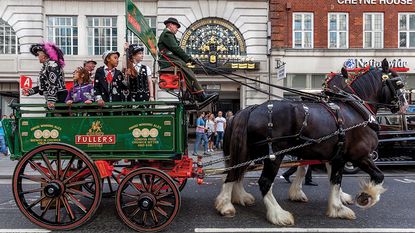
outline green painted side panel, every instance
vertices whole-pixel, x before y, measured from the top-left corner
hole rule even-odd
[[[183,141],[180,123],[179,119],[176,119],[174,114],[158,114],[160,115],[126,116],[103,116],[73,117],[42,117],[20,118],[18,122],[19,126],[20,148],[23,153],[28,151],[37,146],[53,142],[59,142],[71,144],[86,152],[114,153],[121,152],[135,152],[139,153],[164,152],[181,152],[183,148],[178,147],[177,141]]]

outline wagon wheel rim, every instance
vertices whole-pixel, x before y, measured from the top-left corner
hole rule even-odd
[[[124,178],[120,184],[116,197],[116,206],[118,214],[123,221],[131,228],[137,231],[158,231],[163,229],[169,225],[176,216],[180,208],[181,202],[180,197],[180,193],[176,184],[167,174],[157,169],[151,168],[141,168],[133,171]]]
[[[90,220],[100,203],[102,192],[99,174],[92,161],[88,156],[74,147],[62,144],[48,144],[48,145],[37,147],[23,156],[17,165],[13,177],[13,195],[16,203],[20,211],[35,224],[47,229],[56,230],[66,230],[73,229],[80,226]],[[88,183],[94,185],[94,192],[86,192],[79,187]],[[83,162],[83,166],[79,168],[75,168],[74,164],[79,160]]]

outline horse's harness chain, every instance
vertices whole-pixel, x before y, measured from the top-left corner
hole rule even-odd
[[[311,141],[308,141],[302,144],[282,150],[279,151],[265,156],[242,163],[223,169],[225,170],[220,170],[220,172],[216,172],[209,174],[205,174],[205,177],[207,177],[227,172],[231,170],[236,169],[250,165],[250,164],[268,159],[274,160],[277,156],[284,154],[291,151],[305,147],[315,143],[317,144],[329,139],[333,137],[359,127],[366,127],[370,121],[371,120],[367,120],[362,122],[344,129],[339,129],[330,134]],[[229,156],[225,157],[225,158],[207,163],[205,164],[206,166],[223,161],[227,160],[231,157]]]

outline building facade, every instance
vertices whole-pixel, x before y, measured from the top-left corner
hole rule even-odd
[[[66,63],[65,72],[66,81],[70,81],[74,69],[82,64],[83,60],[92,58],[99,62],[97,67],[103,65],[101,56],[104,51],[109,49],[122,51],[127,36],[129,42],[139,42],[137,38],[130,33],[126,33],[125,20],[125,6],[123,0],[2,0],[0,4],[0,88],[2,113],[8,113],[7,104],[13,98],[20,98],[20,102],[43,102],[42,97],[19,97],[19,77],[23,75],[31,77],[36,85],[37,76],[41,66],[35,57],[29,53],[30,44],[46,41],[53,41],[64,51]],[[182,26],[176,36],[180,39],[187,34],[186,43],[180,43],[192,56],[215,65],[233,65],[234,71],[252,78],[267,81],[269,76],[267,49],[267,38],[270,33],[267,26],[269,9],[268,1],[264,0],[241,1],[226,0],[216,1],[204,0],[200,1],[146,0],[141,1],[133,0],[144,16],[158,37],[164,28],[163,21],[170,17],[176,17]],[[198,78],[203,86],[210,91],[220,92],[221,99],[218,106],[213,106],[215,110],[235,110],[240,107],[262,102],[265,96],[218,75],[210,73],[198,72]],[[147,53],[144,63],[158,70],[153,58]],[[158,99],[168,99],[172,97],[163,91],[157,90]],[[221,30],[221,34],[211,34],[215,26]],[[214,50],[215,60],[213,60],[212,53]]]
[[[339,72],[342,66],[353,68],[379,64],[386,57],[392,67],[409,68],[409,71],[399,74],[405,77],[407,84],[406,88],[410,90],[415,89],[415,5],[412,0],[316,0],[312,1],[290,0],[270,0],[270,18],[272,26],[272,63],[274,68],[278,63],[285,63],[286,78],[282,81],[286,86],[308,91],[316,91],[321,89],[321,85],[326,74],[332,71]]]

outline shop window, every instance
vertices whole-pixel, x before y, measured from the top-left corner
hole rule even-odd
[[[405,89],[408,90],[414,90],[415,88],[415,75],[413,74],[411,75],[406,75],[405,86]],[[404,76],[405,76],[405,75],[401,75]]]
[[[311,13],[293,13],[293,48],[313,48],[313,14]]]
[[[364,13],[364,48],[383,48],[383,39],[384,31],[383,33],[384,23],[384,18],[383,13]]]
[[[305,89],[307,86],[307,78],[306,74],[291,74],[290,77],[292,83],[291,87],[293,88],[300,89]]]
[[[328,45],[329,48],[348,48],[348,14],[346,13],[329,13],[328,16],[329,20],[328,31],[329,44]]]
[[[415,48],[415,13],[400,13],[399,16],[399,48]]]
[[[326,75],[320,74],[313,74],[311,77],[311,89],[318,89],[316,90],[322,89],[322,85],[326,77]]]
[[[89,55],[102,55],[105,51],[110,50],[117,51],[117,17],[87,17],[88,42],[88,49]]]

